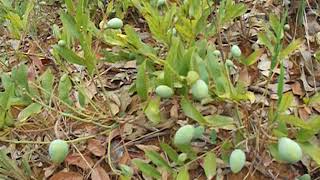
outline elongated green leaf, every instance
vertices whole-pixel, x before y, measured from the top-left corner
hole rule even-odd
[[[169,145],[165,143],[161,143],[160,145],[162,149],[166,154],[169,158],[171,160],[174,162],[178,162],[178,153]]]
[[[157,170],[157,169],[150,165],[146,163],[139,159],[133,159],[132,161],[134,165],[138,167],[142,172],[143,173],[148,176],[158,179],[162,178],[161,177],[161,175]]]
[[[20,65],[12,71],[12,78],[19,87],[24,88],[27,90],[29,90],[27,74],[28,74],[27,66],[24,64],[22,64]]]
[[[44,90],[45,91],[44,94],[46,100],[48,101],[50,99],[51,95],[53,89],[54,77],[51,71],[51,69],[47,69],[44,73],[39,79],[40,79],[41,86]]]
[[[292,94],[293,93],[287,92],[289,93],[285,93],[282,98],[277,109],[279,113],[280,112],[283,112],[287,110],[291,105],[293,101],[293,97],[294,98]]]
[[[284,49],[280,52],[279,59],[281,60],[285,58],[295,51],[296,50],[300,48],[300,47],[303,43],[304,42],[300,39],[296,39],[294,40]]]
[[[73,37],[78,39],[82,36],[76,24],[74,17],[73,17],[70,15],[66,13],[61,13],[60,17],[64,27],[67,32]]]
[[[70,78],[69,80],[68,74],[64,74],[60,79],[58,87],[58,96],[61,100],[70,105],[72,104],[72,102],[70,98],[69,97],[70,92],[72,88],[72,84]]]
[[[11,99],[13,98],[14,94],[14,84],[9,84],[11,85],[7,86],[4,92],[0,92],[0,110],[2,106],[2,109],[7,110],[10,108],[11,104]]]
[[[209,152],[204,158],[204,162],[203,166],[207,179],[212,179],[216,174],[216,167],[217,169],[216,161],[216,157],[214,153],[213,152]]]
[[[220,115],[209,115],[211,116],[206,116],[205,119],[207,123],[208,126],[220,128],[232,130],[233,129],[237,127],[235,127],[235,123],[234,121],[231,117]]]
[[[176,180],[189,180],[190,179],[188,170],[187,166],[183,166],[185,167],[181,168],[177,176]]]
[[[267,46],[267,47],[272,53],[274,50],[274,48],[270,40],[271,39],[267,37],[267,34],[260,32],[262,33],[258,33],[258,37],[259,43],[260,41],[263,45]]]
[[[35,114],[37,114],[41,112],[42,106],[40,104],[36,103],[33,103],[31,104],[20,112],[17,119],[18,121],[23,122],[29,118],[31,116]]]
[[[249,66],[257,62],[257,61],[262,55],[264,51],[263,49],[258,49],[256,50],[251,54],[247,57],[245,58],[241,58],[241,62],[247,66]]]
[[[283,71],[285,71],[283,62],[281,60],[280,67],[280,74],[278,78],[277,93],[279,99],[278,100],[278,104],[279,106],[281,102],[283,97],[284,81],[284,76],[285,72]],[[288,105],[285,103],[290,103],[288,102],[284,102],[284,107],[281,107],[284,108]],[[282,110],[284,109],[280,109]]]
[[[170,165],[166,162],[167,161],[163,159],[160,154],[155,151],[151,150],[149,151],[145,151],[146,156],[156,165],[160,167],[163,167],[170,171],[171,171],[171,169]]]
[[[320,148],[318,147],[314,144],[312,144],[308,142],[304,143],[299,143],[299,144],[301,147],[304,153],[308,154],[319,166],[320,164]]]
[[[309,126],[306,122],[299,118],[293,115],[279,115],[278,118],[279,121],[282,121],[288,124],[290,124],[294,126],[306,129],[310,129],[311,131],[312,127]]]
[[[148,96],[148,79],[149,79],[147,75],[146,65],[146,61],[145,61],[138,67],[138,71],[136,81],[136,89],[138,94],[142,100],[147,100]]]
[[[86,65],[85,63],[85,59],[77,55],[76,53],[69,49],[65,47],[62,47],[58,45],[54,45],[54,48],[59,54],[61,56],[66,60],[71,63],[85,66]]]
[[[190,117],[191,118],[201,124],[205,124],[206,122],[206,120],[202,115],[191,103],[192,102],[190,102],[186,99],[188,98],[182,97],[181,101],[181,105],[182,109],[186,116]]]
[[[155,97],[157,98],[150,99],[148,104],[144,112],[145,112],[146,115],[149,120],[155,124],[159,123],[161,121],[160,108],[160,97]]]

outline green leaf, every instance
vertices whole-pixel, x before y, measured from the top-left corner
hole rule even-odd
[[[209,126],[213,127],[226,129],[230,130],[235,129],[235,123],[233,119],[233,118],[227,116],[219,115],[210,115],[205,117],[206,123]]]
[[[177,176],[176,180],[189,180],[190,179],[188,170],[187,166],[183,166],[185,167],[181,168]]]
[[[296,50],[300,48],[300,47],[303,43],[303,40],[299,39],[296,39],[292,41],[285,49],[281,50],[279,57],[280,60],[285,59],[287,57]]]
[[[310,156],[319,166],[320,164],[320,148],[318,147],[314,144],[307,142],[305,143],[299,143],[299,144],[301,147],[303,151],[303,152]]]
[[[58,45],[54,45],[53,47],[59,54],[61,56],[67,61],[73,64],[76,64],[84,66],[86,65],[85,63],[85,59],[79,56],[74,52],[72,50],[65,47],[62,47]]]
[[[161,143],[160,145],[162,149],[166,154],[169,158],[171,160],[174,162],[178,162],[178,156],[179,156],[177,152],[169,145],[165,143]]]
[[[136,79],[136,89],[138,94],[143,101],[148,99],[148,80],[149,79],[147,75],[146,65],[146,61],[145,61],[138,67],[138,71]]]
[[[293,101],[293,97],[294,98],[291,92],[287,92],[289,93],[285,93],[282,98],[277,108],[278,112],[283,112],[287,110],[291,105]]]
[[[144,111],[147,117],[152,123],[157,124],[160,122],[161,122],[160,107],[160,97],[158,97],[150,99],[148,104],[145,110]]]
[[[1,106],[4,110],[6,110],[10,109],[11,104],[11,100],[14,96],[14,86],[15,88],[14,84],[9,84],[11,85],[7,86],[4,92],[0,92],[0,108],[1,110]]]
[[[29,118],[31,116],[35,114],[37,114],[41,112],[42,106],[39,104],[37,103],[33,103],[31,104],[20,112],[17,118],[17,119],[19,122],[23,122]]]
[[[264,52],[264,49],[258,49],[256,50],[251,54],[247,57],[245,58],[241,57],[241,62],[247,66],[249,66],[255,64],[260,57],[261,57]]]
[[[134,159],[133,158],[132,163],[139,168],[142,172],[143,173],[148,176],[158,179],[162,178],[161,177],[161,175],[157,170],[157,169],[150,165],[146,163],[139,159]]]
[[[205,124],[207,122],[205,118],[202,115],[190,102],[187,98],[183,97],[182,97],[181,101],[181,105],[182,109],[186,116],[187,116],[198,122],[200,124]]]
[[[70,79],[69,78],[68,74],[64,74],[60,79],[58,87],[58,96],[61,100],[70,105],[72,104],[72,100],[69,97],[70,92],[72,88],[72,84]]]
[[[146,156],[156,165],[159,167],[163,167],[170,171],[171,171],[171,167],[169,165],[166,161],[166,160],[163,159],[160,154],[155,151],[151,150],[149,151],[145,151]]]
[[[204,158],[204,161],[203,166],[207,179],[212,179],[216,174],[216,170],[217,166],[216,161],[216,157],[214,153],[213,152],[209,152]]]
[[[307,129],[312,129],[312,127],[311,127],[303,120],[293,115],[279,115],[278,118],[279,121],[282,121],[288,124],[293,125],[293,126],[302,128]]]
[[[12,78],[14,82],[15,80],[15,83],[22,88],[25,88],[28,92],[29,88],[28,83],[28,79],[27,75],[28,73],[27,66],[24,64],[22,64],[17,67],[13,69],[12,74]]]
[[[278,145],[276,144],[271,144],[269,145],[268,146],[269,152],[271,153],[272,157],[278,161],[280,161],[280,162],[284,160],[281,160],[281,158],[278,151]]]
[[[63,24],[64,30],[65,30],[73,37],[78,39],[82,36],[81,33],[78,28],[75,21],[74,17],[73,17],[70,15],[66,13],[61,13],[60,18]]]
[[[54,80],[54,75],[52,73],[50,68],[48,68],[40,77],[39,79],[41,84],[41,87],[44,89],[45,93],[44,91],[44,96],[47,101],[50,99],[52,93]]]
[[[270,40],[270,38],[268,38],[267,34],[260,32],[259,34],[258,32],[258,37],[259,43],[260,41],[263,45],[267,46],[267,47],[273,54],[274,48]]]

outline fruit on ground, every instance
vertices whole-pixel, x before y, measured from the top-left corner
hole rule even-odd
[[[186,161],[187,157],[187,154],[185,153],[181,153],[180,155],[179,153],[178,160],[179,162],[183,162]]]
[[[191,141],[194,135],[194,131],[195,131],[193,126],[191,125],[187,125],[180,127],[176,133],[174,137],[174,144],[177,145],[186,145],[190,144]]]
[[[49,146],[49,155],[52,162],[56,164],[59,164],[63,162],[68,154],[69,148],[69,147],[66,141],[59,139],[55,139],[57,140],[52,141]]]
[[[201,79],[197,80],[192,86],[192,89],[191,90],[192,94],[195,99],[200,100],[208,96],[208,88],[207,84],[202,80]]]
[[[63,40],[59,40],[58,43],[58,45],[62,47],[66,45],[66,42]]]
[[[200,77],[198,73],[195,71],[189,71],[186,78],[188,84],[191,85],[195,83],[199,78]]]
[[[237,58],[241,56],[241,49],[238,47],[240,46],[234,45],[231,47],[231,53],[233,57]]]
[[[278,140],[278,151],[281,159],[289,163],[295,163],[301,160],[302,158],[302,150],[298,143],[286,137],[283,137]]]
[[[121,19],[117,18],[114,18],[110,19],[107,23],[107,27],[113,29],[120,29],[123,25],[123,23]]]
[[[155,90],[156,94],[162,98],[169,98],[173,96],[174,92],[175,91],[171,90],[173,89],[165,85],[159,85]]]
[[[246,159],[246,155],[245,154],[241,149],[235,149],[231,154],[229,160],[230,167],[232,172],[235,173],[236,173],[240,172],[243,167],[244,167]]]

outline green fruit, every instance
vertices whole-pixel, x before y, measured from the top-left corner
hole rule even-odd
[[[66,45],[66,42],[63,40],[59,40],[58,43],[58,45],[62,47]]]
[[[49,146],[49,152],[50,158],[52,162],[58,164],[62,163],[65,159],[67,155],[69,150],[67,149],[69,148],[67,142],[63,140],[58,139],[53,141],[52,141]]]
[[[157,5],[158,7],[163,6],[166,2],[166,0],[158,0],[157,3]]]
[[[174,144],[177,145],[186,145],[190,144],[191,141],[194,135],[194,131],[195,131],[193,126],[191,125],[187,125],[180,127],[176,133],[174,137]]]
[[[178,160],[179,162],[183,162],[186,161],[187,157],[187,154],[185,153],[181,153],[180,155],[179,153]]]
[[[123,23],[121,19],[117,18],[113,18],[107,22],[107,27],[109,28],[116,29],[120,29],[123,25]]]
[[[231,53],[233,57],[238,58],[241,56],[241,49],[238,47],[240,46],[234,45],[231,47]]]
[[[168,98],[172,97],[172,96],[174,93],[174,91],[172,90],[173,89],[165,85],[159,85],[155,90],[156,94],[161,97],[164,98]]]
[[[199,126],[195,128],[193,139],[199,139],[203,136],[204,130],[205,130],[203,126]]]
[[[290,25],[289,24],[285,24],[284,26],[284,30],[289,31],[290,29]]]
[[[195,99],[200,100],[208,96],[208,88],[207,84],[202,80],[201,79],[197,80],[192,86],[192,89],[191,90],[192,94]]]
[[[278,144],[278,148],[279,154],[281,159],[289,163],[295,163],[301,160],[302,158],[302,150],[298,143],[286,137],[283,137],[279,139]]]
[[[227,59],[225,63],[227,67],[230,67],[228,68],[233,67],[234,67],[234,63],[229,59]]]
[[[309,174],[305,174],[297,178],[297,180],[311,180],[311,176]]]
[[[218,50],[214,50],[213,53],[215,56],[220,57],[221,56],[221,52]]]
[[[200,77],[198,73],[195,71],[189,71],[186,78],[188,84],[191,85],[195,83],[199,78]]]
[[[229,161],[231,170],[233,173],[237,173],[241,171],[241,170],[244,166],[245,165],[246,157],[245,153],[241,150],[239,149],[237,149],[233,151],[230,156]]]

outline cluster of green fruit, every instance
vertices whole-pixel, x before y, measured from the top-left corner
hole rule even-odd
[[[302,150],[298,143],[286,137],[283,137],[279,139],[278,144],[278,150],[281,160],[282,160],[288,163],[295,163],[301,160],[302,158]],[[194,126],[190,125],[184,125],[178,129],[174,137],[174,141],[173,141],[176,146],[187,145],[191,143],[192,139],[195,139],[201,137],[204,131],[204,129],[199,129],[200,126],[196,128]],[[246,161],[246,156],[244,152],[240,149],[235,149],[231,154],[229,158],[229,160],[230,168],[233,173],[237,173],[241,171],[241,170],[244,166]]]

